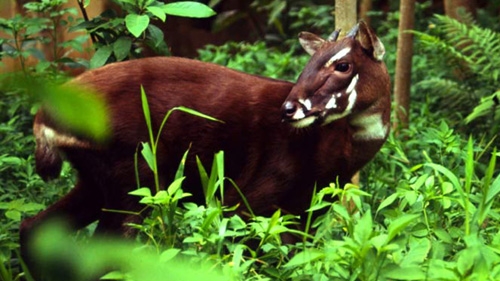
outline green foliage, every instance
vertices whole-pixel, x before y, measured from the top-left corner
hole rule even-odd
[[[394,177],[394,184],[385,184],[376,179],[381,175],[374,162],[365,172],[364,190],[354,185],[339,187],[333,184],[320,190],[313,200],[310,211],[322,213],[312,226],[316,233],[312,236],[293,230],[297,219],[277,212],[269,218],[255,217],[246,222],[236,215],[232,214],[215,198],[205,206],[198,206],[192,203],[171,204],[182,197],[168,197],[168,194],[182,194],[181,188],[176,185],[175,191],[152,196],[149,189],[135,192],[145,204],[158,210],[174,206],[173,233],[161,232],[164,227],[150,228],[158,225],[157,221],[168,222],[164,212],[156,211],[139,228],[147,239],[133,249],[127,248],[141,258],[143,252],[154,257],[144,259],[148,267],[155,269],[162,260],[183,261],[179,266],[207,265],[229,280],[459,280],[497,280],[500,276],[500,263],[498,229],[499,220],[497,196],[500,191],[500,177],[496,169],[497,151],[493,150],[485,166],[477,161],[483,154],[484,148],[479,144],[461,139],[444,124],[439,128],[422,133],[422,141],[435,134],[441,135],[443,140],[456,139],[445,142],[429,140],[426,144],[420,143],[422,158],[416,158],[405,152],[403,137],[392,137],[379,158],[385,158],[385,165],[396,165],[400,173],[386,172],[387,176]],[[134,277],[141,280],[157,280],[141,270],[144,263],[123,267],[120,259],[131,258],[129,254],[123,256],[113,254],[121,251],[120,245],[92,246],[86,255],[99,256],[100,264],[111,264],[122,271],[112,276]],[[296,235],[300,242],[296,244],[282,243],[282,234]],[[446,167],[440,164],[450,157],[456,158],[456,166]],[[207,178],[207,182],[218,182],[221,170],[209,174],[217,175],[215,181]],[[170,234],[176,237],[172,244],[164,243]],[[48,244],[45,248],[58,250],[58,245]],[[61,260],[58,251],[57,266],[66,266]],[[425,152],[440,151],[443,153],[430,155]],[[83,261],[76,261],[77,265],[88,264]],[[108,258],[111,251],[114,258]],[[413,152],[415,147],[407,150]],[[398,154],[402,157],[391,157]]]
[[[499,96],[498,92],[500,72],[497,67],[500,63],[500,34],[488,28],[482,28],[469,19],[469,22],[463,23],[445,16],[435,15],[435,24],[428,33],[414,32],[420,40],[421,46],[425,48],[431,58],[430,64],[443,67],[438,77],[429,77],[418,84],[423,90],[431,92],[439,97],[439,103],[446,103],[447,107],[453,111],[448,114],[458,115],[461,120],[466,116],[465,121],[469,123],[478,119],[474,124],[475,132],[486,131],[491,137],[500,130],[497,124],[500,119]],[[471,104],[475,105],[471,112]]]
[[[116,270],[105,275],[102,279],[107,280],[198,280],[202,275],[204,280],[230,280],[223,277],[219,270],[213,268],[213,264],[207,263],[190,263],[188,259],[175,258],[175,251],[166,251],[160,254],[147,247],[142,247],[138,245],[115,240],[95,239],[85,244],[79,243],[68,237],[67,232],[62,229],[60,225],[53,224],[43,228],[35,241],[40,252],[39,259],[43,266],[44,272],[50,280],[87,280],[101,275],[108,270],[108,266],[112,265]]]
[[[155,20],[165,21],[168,15],[187,17],[200,18],[209,17],[216,14],[210,7],[200,3],[191,1],[181,1],[166,4],[160,1],[150,0],[143,1],[121,0],[114,0],[119,9],[108,10],[96,17],[85,21],[78,25],[74,26],[71,30],[79,30],[83,29],[89,32],[93,40],[96,51],[90,62],[90,68],[94,68],[102,66],[107,63],[140,57],[144,50],[144,48],[148,48],[158,55],[168,55],[169,51],[164,39],[163,31],[159,27],[151,22]]]
[[[23,16],[16,14],[13,18],[9,19],[0,18],[0,30],[8,36],[0,38],[0,45],[2,45],[0,52],[0,58],[8,57],[19,60],[21,70],[25,73],[34,71],[49,76],[59,75],[58,71],[63,65],[70,66],[75,65],[74,61],[68,58],[68,54],[74,50],[82,52],[82,43],[86,40],[86,36],[78,36],[73,39],[66,41],[60,41],[58,34],[62,28],[67,29],[69,25],[74,25],[77,21],[74,17],[76,10],[72,8],[64,8],[63,6],[68,0],[45,0],[38,2],[28,2],[24,6],[28,16]],[[45,57],[45,53],[40,50],[38,44],[46,44],[51,46],[49,57]],[[26,62],[28,58],[37,59],[38,63],[34,69],[28,69]],[[65,20],[62,16],[66,16]]]
[[[216,63],[238,70],[253,74],[269,77],[295,81],[300,73],[299,70],[302,69],[309,59],[309,56],[303,55],[299,56],[290,51],[284,53],[276,49],[267,47],[264,42],[248,43],[237,43],[233,42],[220,46],[207,46],[203,49],[199,50],[199,56],[200,60]]]

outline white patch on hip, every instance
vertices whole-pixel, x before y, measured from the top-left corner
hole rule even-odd
[[[35,124],[34,130],[36,139],[41,143],[47,146],[52,148],[63,147],[71,147],[90,148],[91,146],[90,142],[82,140],[70,135],[60,133],[44,124]]]
[[[353,118],[349,123],[359,129],[354,133],[354,140],[379,140],[383,139],[387,136],[389,129],[389,124],[384,124],[381,113],[376,113],[378,114],[366,115],[362,114]]]
[[[331,65],[345,56],[351,51],[351,48],[348,47],[341,50],[331,57],[324,66],[326,68],[330,67]]]

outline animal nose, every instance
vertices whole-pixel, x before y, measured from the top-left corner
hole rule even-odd
[[[299,107],[299,104],[296,102],[291,101],[287,101],[283,104],[282,109],[282,117],[284,121],[287,120],[291,120],[294,115]]]

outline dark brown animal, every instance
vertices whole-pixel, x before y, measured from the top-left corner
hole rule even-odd
[[[245,195],[256,214],[268,215],[280,208],[289,213],[301,215],[308,206],[315,182],[321,187],[337,180],[344,184],[374,156],[386,139],[389,129],[390,99],[390,79],[382,59],[385,51],[382,44],[370,28],[361,22],[343,39],[337,40],[338,32],[334,32],[327,41],[309,33],[300,33],[299,38],[301,43],[312,56],[296,84],[242,73],[218,65],[180,58],[151,58],[115,63],[85,73],[71,82],[93,88],[104,98],[111,115],[111,137],[106,145],[96,144],[93,140],[66,130],[42,108],[35,117],[34,132],[36,139],[36,166],[41,178],[49,179],[58,175],[63,157],[70,162],[79,175],[76,186],[64,197],[46,210],[31,218],[25,219],[20,227],[22,250],[26,257],[26,242],[35,228],[51,217],[64,217],[75,230],[99,219],[96,233],[111,233],[129,237],[133,232],[126,226],[126,222],[141,222],[138,216],[101,211],[107,209],[138,211],[142,208],[136,197],[126,194],[136,188],[134,173],[134,156],[138,143],[148,141],[148,135],[141,105],[140,86],[144,87],[149,99],[153,127],[157,130],[166,112],[173,107],[182,106],[194,109],[224,121],[224,123],[210,121],[179,112],[172,113],[159,142],[158,162],[162,185],[172,180],[182,155],[191,144],[185,173],[187,177],[183,189],[195,195],[192,200],[203,202],[197,169],[193,159],[196,154],[206,166],[210,164],[215,152],[221,150],[225,152],[225,174],[236,182]],[[142,186],[153,186],[153,177],[145,162],[139,162]],[[242,200],[234,189],[227,188],[224,205],[234,205]]]

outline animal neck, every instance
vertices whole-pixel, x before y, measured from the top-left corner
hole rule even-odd
[[[372,108],[368,108],[368,109],[350,116],[348,121],[350,125],[354,128],[353,139],[355,141],[370,141],[385,140],[389,132],[390,127],[389,120],[387,113],[383,111],[377,110],[373,110]]]

